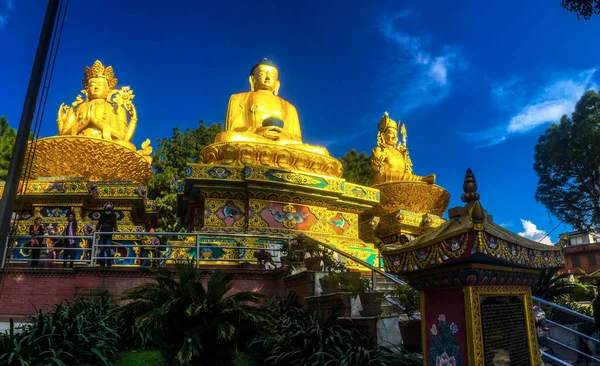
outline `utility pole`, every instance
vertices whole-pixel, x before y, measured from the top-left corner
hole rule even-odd
[[[7,253],[8,238],[14,205],[28,144],[30,133],[46,62],[59,7],[59,0],[49,0],[31,74],[14,147],[3,194],[0,203],[0,257],[0,267],[4,266],[5,257],[4,253]]]

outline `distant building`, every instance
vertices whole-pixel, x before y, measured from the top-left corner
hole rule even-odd
[[[565,268],[576,276],[580,269],[589,274],[600,269],[600,234],[584,231],[576,231],[572,232],[560,234],[560,238],[565,244]]]

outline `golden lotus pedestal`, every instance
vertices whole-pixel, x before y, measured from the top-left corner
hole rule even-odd
[[[188,229],[197,232],[249,234],[275,236],[282,240],[239,237],[240,239],[211,237],[204,242],[200,257],[222,260],[234,264],[232,260],[245,259],[251,261],[256,250],[251,248],[283,244],[287,237],[302,233],[348,252],[372,264],[377,264],[378,253],[374,246],[359,239],[359,214],[377,204],[379,200],[379,192],[375,189],[348,183],[340,178],[279,169],[273,167],[247,164],[241,165],[237,162],[231,165],[211,164],[192,164],[187,167],[184,192],[178,204],[180,214],[188,224]],[[223,246],[243,246],[249,249],[219,249]],[[205,161],[207,148],[201,154]],[[212,151],[226,148],[222,145]],[[300,160],[291,160],[293,164]]]
[[[343,170],[342,165],[339,160],[323,153],[324,149],[303,145],[296,145],[292,144],[284,145],[250,142],[221,142],[209,145],[200,152],[200,159],[202,163],[207,164],[230,166],[258,165],[291,172],[308,173],[337,178],[341,177]]]
[[[151,157],[115,142],[97,138],[78,136],[57,136],[39,139],[29,143],[29,149],[34,149],[35,154],[27,154],[23,167],[32,166],[29,176],[33,178],[66,176],[73,177],[82,177],[90,181],[130,181],[137,184],[147,184],[152,174]],[[33,161],[30,160],[33,155]]]
[[[411,241],[429,230],[438,227],[446,221],[441,217],[449,204],[450,196],[448,192],[438,185],[421,182],[391,182],[372,186],[380,191],[380,202],[362,215],[362,224],[361,231],[363,240],[368,240],[373,236],[380,240],[385,245],[400,245]]]
[[[30,149],[35,147],[34,161],[28,160],[33,154],[28,154],[23,166],[27,168],[31,164],[28,180],[20,182],[13,216],[16,220],[15,234],[27,235],[35,217],[42,217],[42,223],[49,234],[63,234],[69,213],[73,212],[78,223],[76,235],[90,235],[90,230],[94,228],[106,202],[112,202],[117,215],[119,231],[124,232],[146,231],[151,227],[156,227],[157,214],[155,202],[147,199],[145,186],[152,173],[149,157],[115,142],[94,138],[74,136],[58,136],[38,140],[29,144]],[[114,265],[138,265],[143,263],[134,259],[118,259],[148,254],[135,246],[141,242],[135,235],[118,235],[113,237],[115,246]],[[11,245],[11,265],[27,265],[31,255],[27,239],[19,239]],[[78,241],[79,248],[75,257],[76,263],[89,258],[89,252],[81,250],[90,246],[89,240]],[[40,258],[51,256],[59,263],[47,265],[62,265],[63,250],[56,250],[42,254]],[[46,244],[55,247],[59,242],[50,238]],[[0,182],[0,196],[4,191],[4,182]]]

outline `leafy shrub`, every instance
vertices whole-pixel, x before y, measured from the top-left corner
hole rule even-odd
[[[294,303],[293,298],[289,297],[284,300],[280,299],[270,302],[267,306],[277,321],[273,325],[271,331],[260,334],[251,342],[248,348],[254,352],[261,365],[277,366],[290,365],[351,365],[355,366],[370,365],[419,365],[422,361],[408,355],[402,350],[398,349],[394,350],[389,348],[380,346],[373,350],[367,349],[359,345],[358,337],[350,330],[337,326],[335,317],[324,317],[302,309]]]
[[[420,306],[420,296],[419,292],[415,290],[411,287],[407,285],[398,284],[395,288],[394,292],[398,297],[399,303],[403,306],[408,317],[410,318],[412,314],[419,310]]]
[[[157,346],[176,363],[184,365],[201,360],[203,365],[230,365],[236,349],[248,340],[245,336],[252,334],[267,317],[264,310],[254,305],[261,301],[262,295],[250,292],[238,292],[227,295],[232,288],[232,275],[221,271],[215,271],[209,280],[206,289],[200,282],[199,272],[191,263],[177,265],[177,279],[172,273],[165,270],[160,271],[155,278],[156,282],[129,289],[122,294],[121,299],[131,301],[116,310],[114,314],[119,323],[128,325],[131,335],[140,334]]]
[[[89,365],[110,365],[114,363],[118,339],[117,327],[107,314],[111,303],[110,297],[103,296],[99,299],[93,300],[76,299],[71,303],[59,304],[52,307],[46,313],[40,310],[25,323],[21,332],[15,332],[14,325],[11,319],[10,328],[5,334],[0,335],[0,365]]]

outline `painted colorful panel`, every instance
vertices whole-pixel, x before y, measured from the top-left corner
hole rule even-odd
[[[281,229],[290,229],[303,231],[307,231],[318,221],[314,214],[310,211],[308,207],[299,205],[278,203],[279,202],[270,202],[264,209],[259,212],[259,216],[268,223],[270,228]]]
[[[424,310],[422,327],[425,335],[425,349],[427,350],[424,355],[426,365],[432,366],[443,365],[452,365],[461,366],[467,364],[467,336],[464,297],[462,289],[447,289],[449,290],[430,291],[425,294],[423,292],[421,300]]]
[[[246,203],[242,200],[230,199],[223,199],[207,198],[205,203],[204,216],[204,225],[210,227],[245,227],[246,223],[246,217],[244,208]]]

